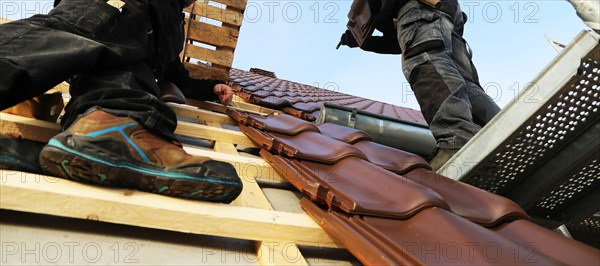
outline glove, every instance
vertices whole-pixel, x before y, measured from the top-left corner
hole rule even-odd
[[[340,49],[338,48],[342,45],[345,45],[351,48],[359,47],[359,45],[352,34],[349,30],[346,30],[345,33],[342,34],[340,41],[337,46],[336,49]]]

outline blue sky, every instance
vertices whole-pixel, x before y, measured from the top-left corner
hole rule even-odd
[[[347,47],[335,48],[340,36],[346,29],[347,16],[352,0],[333,1],[309,0],[291,1],[249,0],[236,51],[233,66],[245,70],[256,67],[272,71],[280,78],[407,107],[418,109],[418,105],[401,71],[401,57],[392,55],[381,55]],[[479,71],[481,83],[491,96],[502,106],[512,100],[517,92],[522,90],[557,54],[544,38],[544,33],[557,41],[567,44],[582,30],[586,28],[568,2],[563,0],[529,1],[510,0],[496,1],[471,1],[460,1],[463,9],[470,17],[465,30],[465,37],[474,51],[474,61]],[[0,16],[17,19],[48,11],[52,5],[50,0],[0,0]]]
[[[393,55],[381,55],[347,47],[335,48],[340,36],[346,30],[347,16],[352,1],[307,1],[249,1],[234,60],[234,67],[247,70],[253,66],[273,71],[281,78],[394,104],[418,109],[418,105],[401,71],[401,57]],[[474,61],[479,71],[481,83],[501,107],[512,100],[517,92],[523,89],[557,54],[545,39],[544,34],[560,42],[567,44],[582,30],[586,28],[568,2],[563,0],[531,1],[460,1],[464,12],[470,16],[466,28],[465,37],[474,51]]]

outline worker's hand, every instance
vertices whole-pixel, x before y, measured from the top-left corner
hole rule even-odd
[[[214,86],[213,92],[217,95],[218,95],[220,103],[226,106],[230,104],[232,101],[233,96],[233,92],[232,88],[225,84],[218,84]]]
[[[338,48],[342,45],[350,46],[348,47],[353,48],[360,46],[359,45],[352,34],[349,30],[345,30],[347,31],[343,34],[342,35],[340,41],[337,46],[336,49],[340,49]]]

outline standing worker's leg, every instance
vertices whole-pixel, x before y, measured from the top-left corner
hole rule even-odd
[[[473,108],[469,93],[471,91],[469,82],[465,79],[461,63],[455,60],[454,40],[455,30],[454,18],[456,13],[460,13],[457,2],[452,0],[444,1],[445,8],[438,11],[415,0],[411,0],[399,11],[398,30],[398,36],[400,45],[403,51],[403,71],[413,90],[421,107],[423,113],[438,144],[439,152],[431,163],[434,168],[439,167],[463,146],[480,130],[481,126],[473,122]]]
[[[480,83],[477,70],[472,61],[472,53],[463,37],[463,30],[466,19],[466,15],[457,7],[456,12],[454,12],[454,28],[452,38],[452,58],[463,78],[467,84],[467,92],[472,108],[472,114],[473,122],[482,127],[486,125],[500,110],[500,109],[494,100],[485,92]]]
[[[438,147],[445,149],[460,149],[481,127],[472,123],[471,108],[467,92],[467,85],[452,57],[452,35],[453,25],[448,15],[433,9],[415,0],[408,3],[401,9],[398,23],[399,41],[403,51],[403,71],[406,77],[415,93],[432,132],[438,143]]]

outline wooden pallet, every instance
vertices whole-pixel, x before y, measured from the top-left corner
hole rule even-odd
[[[182,53],[182,57],[185,67],[189,70],[192,77],[204,79],[212,79],[227,80],[229,75],[229,71],[232,65],[240,29],[243,19],[243,15],[247,1],[245,0],[217,0],[213,1],[203,0],[199,0],[184,10],[187,13],[185,21],[186,23],[185,28],[186,42]]]

